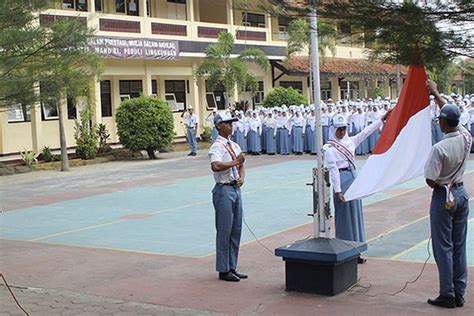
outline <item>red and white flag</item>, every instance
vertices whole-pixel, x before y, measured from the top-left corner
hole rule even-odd
[[[381,135],[371,155],[354,181],[344,195],[347,201],[361,198],[392,187],[412,179],[423,174],[425,165],[432,147],[431,132],[431,115],[429,107],[429,94],[426,84],[427,76],[423,65],[411,65],[397,103],[384,127]]]

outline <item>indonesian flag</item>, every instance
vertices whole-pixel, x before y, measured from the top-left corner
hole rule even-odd
[[[347,201],[361,198],[392,187],[412,179],[423,174],[425,165],[432,147],[431,130],[431,115],[429,107],[429,94],[426,84],[427,77],[423,65],[411,65],[397,103],[382,131],[379,141],[359,174],[344,195]]]

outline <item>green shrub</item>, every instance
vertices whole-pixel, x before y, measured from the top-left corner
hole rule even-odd
[[[85,160],[94,159],[97,153],[97,143],[98,137],[95,128],[91,123],[91,116],[90,112],[87,107],[81,111],[79,120],[75,120],[75,132],[74,136],[76,141],[76,153],[81,159]]]
[[[121,142],[124,146],[132,151],[146,150],[151,159],[156,159],[155,150],[161,150],[168,147],[171,143],[175,135],[173,117],[170,107],[166,102],[153,97],[148,97],[142,96],[140,97],[124,101],[118,109],[116,114],[117,132]]]
[[[36,158],[40,155],[32,150],[26,150],[26,149],[22,152],[20,152],[21,157],[24,162],[26,165],[31,167],[33,164],[38,162]]]
[[[44,146],[42,150],[42,151],[41,155],[44,162],[49,162],[53,161],[54,156],[49,146]]]
[[[105,153],[111,151],[111,147],[110,146],[107,142],[110,137],[110,133],[107,129],[105,124],[100,123],[97,126],[96,132],[98,137],[98,152],[101,153]]]
[[[273,90],[264,98],[263,105],[265,107],[269,107],[280,106],[284,104],[288,106],[293,105],[307,104],[308,102],[306,97],[301,94],[298,90],[291,88],[278,87]]]
[[[208,142],[211,138],[212,131],[211,128],[212,127],[206,126],[203,127],[203,131],[200,135],[202,141],[204,142]]]

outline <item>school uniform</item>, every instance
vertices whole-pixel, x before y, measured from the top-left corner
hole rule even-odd
[[[237,143],[243,152],[247,152],[247,143],[244,134],[244,125],[241,119],[237,121],[233,122],[233,141]]]
[[[291,149],[290,148],[290,138],[291,134],[290,123],[287,116],[282,115],[277,121],[277,129],[278,127],[277,136],[278,147],[277,149],[279,154],[285,155],[289,155]]]
[[[248,145],[248,152],[251,153],[256,154],[260,153],[262,149],[261,146],[261,122],[259,118],[251,118],[249,121]]]
[[[187,135],[187,141],[191,151],[190,155],[195,155],[197,151],[196,126],[197,128],[198,121],[197,117],[194,113],[192,114],[191,115],[189,112],[185,113],[183,117]]]
[[[317,152],[316,131],[316,116],[314,115],[309,115],[307,118],[307,123],[305,131],[305,137],[307,141],[308,145],[308,152],[313,155],[318,153]]]
[[[467,268],[466,245],[469,205],[469,196],[463,184],[463,175],[465,170],[472,141],[472,135],[460,124],[457,131],[446,134],[444,139],[433,146],[425,168],[425,178],[434,181],[436,185],[433,190],[430,208],[430,217],[432,244],[433,251],[439,274],[440,297],[457,304],[460,299],[464,302],[463,298],[467,283]],[[435,300],[428,300],[429,304],[441,306],[438,301],[439,297]],[[448,111],[446,104],[441,111],[440,117]],[[451,201],[455,205],[448,205]]]
[[[272,117],[268,117],[265,122],[265,126],[266,126],[264,134],[265,144],[265,150],[266,154],[271,155],[272,155],[276,154],[277,148],[276,144],[277,142],[276,138],[277,132],[277,121]]]
[[[212,199],[215,212],[216,240],[216,271],[223,273],[236,270],[237,266],[242,227],[242,219],[243,215],[241,191],[239,187],[235,184],[239,176],[239,167],[234,167],[220,172],[213,172],[213,176],[216,183],[212,191]],[[209,150],[209,159],[211,163],[216,162],[229,162],[234,160],[241,153],[241,149],[238,144],[219,135]]]
[[[292,149],[295,154],[299,155],[303,153],[303,143],[304,139],[303,136],[305,132],[306,127],[306,123],[304,118],[301,116],[295,116],[292,121],[292,140],[293,147]]]
[[[341,140],[335,136],[336,126],[331,126],[330,134],[328,143],[323,146],[323,156],[325,164],[328,168],[334,193],[335,218],[336,228],[336,238],[347,240],[364,242],[366,239],[362,206],[362,202],[360,199],[343,203],[337,198],[336,193],[341,192],[344,194],[357,176],[355,162],[355,148],[374,132],[382,126],[382,120],[377,120],[376,122],[368,126],[362,131],[356,135],[351,137],[347,135]],[[332,120],[338,120],[341,116],[337,115]],[[347,126],[347,122],[344,117],[344,121]],[[333,125],[338,124],[334,121]]]

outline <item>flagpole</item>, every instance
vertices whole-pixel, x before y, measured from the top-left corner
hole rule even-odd
[[[323,144],[322,137],[321,112],[320,84],[319,61],[318,39],[317,26],[316,4],[315,0],[311,0],[310,22],[311,36],[311,68],[313,87],[312,85],[313,100],[316,112],[316,131],[315,135],[316,139],[316,145],[319,151],[316,157],[317,163],[317,180],[316,187],[317,193],[317,210],[315,210],[313,219],[314,229],[314,238],[320,238],[321,233],[325,233],[326,237],[330,237],[329,232],[326,228],[325,221],[324,206],[325,204],[323,191],[324,189],[323,167],[322,148]]]

